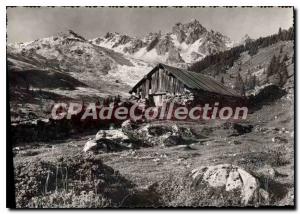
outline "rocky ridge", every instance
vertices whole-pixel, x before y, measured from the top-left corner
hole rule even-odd
[[[163,62],[171,64],[191,63],[201,59],[207,55],[216,53],[232,47],[233,43],[229,38],[218,32],[212,30],[210,31],[203,27],[198,20],[192,20],[192,21],[184,24],[180,23],[175,24],[170,32],[163,34],[159,31],[158,33],[150,33],[143,38],[132,37],[118,33],[108,33],[104,36],[90,40],[93,44],[112,49],[118,52],[130,55],[136,58],[141,58],[156,62]]]

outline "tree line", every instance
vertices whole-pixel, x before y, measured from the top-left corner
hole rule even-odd
[[[271,60],[269,65],[265,71],[267,79],[267,82],[282,87],[287,81],[289,77],[288,71],[287,69],[286,62],[288,61],[288,57],[287,54],[282,55],[282,47],[281,47],[279,55],[274,54]],[[248,70],[245,81],[243,80],[240,74],[241,69],[240,67],[236,78],[234,84],[234,90],[236,90],[240,95],[245,96],[246,91],[254,89],[259,84],[257,79],[256,76],[251,74],[250,70]],[[224,85],[224,80],[222,77],[221,81]]]
[[[206,56],[205,58],[200,61],[193,63],[188,69],[195,72],[200,72],[205,69],[211,66],[216,66],[220,70],[225,70],[233,65],[234,61],[237,60],[242,52],[248,51],[248,54],[252,56],[256,54],[259,48],[263,48],[269,46],[278,42],[283,41],[294,40],[294,28],[292,27],[287,30],[283,30],[279,27],[278,33],[273,35],[259,38],[255,40],[248,40],[245,44],[234,47],[228,50],[211,55]]]

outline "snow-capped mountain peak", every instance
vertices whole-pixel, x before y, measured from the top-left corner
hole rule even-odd
[[[213,31],[209,31],[195,19],[190,22],[182,24],[183,23],[177,23],[171,28],[171,32],[163,34],[159,31],[158,33],[150,33],[143,38],[132,37],[118,33],[107,33],[102,37],[97,38],[90,40],[93,44],[111,49],[118,52],[137,58],[152,62],[162,62],[170,64],[192,63],[201,59],[208,55],[231,48],[233,44],[229,38],[218,32]]]

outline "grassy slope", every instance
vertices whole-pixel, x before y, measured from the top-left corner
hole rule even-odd
[[[162,181],[166,181],[179,179],[183,177],[192,169],[196,167],[221,163],[232,163],[243,167],[252,171],[256,171],[266,166],[274,168],[278,173],[272,182],[270,192],[277,199],[271,203],[277,205],[293,204],[294,192],[294,108],[293,110],[294,98],[293,89],[294,83],[292,74],[293,68],[293,63],[288,66],[291,76],[288,82],[285,86],[289,93],[285,96],[273,103],[264,106],[259,110],[248,116],[247,123],[254,125],[253,131],[246,134],[230,138],[228,133],[221,133],[217,130],[213,131],[206,139],[199,139],[199,143],[195,143],[189,147],[185,146],[143,148],[135,151],[127,150],[120,152],[98,154],[105,164],[121,172],[124,177],[142,189],[149,186]],[[48,144],[40,142],[41,144],[20,146],[21,151],[16,154],[14,161],[17,166],[27,161],[37,162],[42,160],[48,162],[56,162],[58,157],[73,157],[81,153],[83,146],[89,137],[94,137],[88,134],[83,136],[75,136],[71,139],[55,142]],[[246,72],[250,66],[253,72],[258,71],[257,65],[261,63],[265,66],[282,44],[276,44],[261,51],[251,59],[252,63],[248,63],[250,59],[245,55],[242,56],[242,71]],[[207,125],[193,124],[181,124],[181,126],[191,126],[201,133]],[[288,143],[281,143],[273,142],[272,139],[277,136],[286,138]],[[292,56],[292,43],[286,43],[283,50],[287,52]],[[235,66],[228,71],[228,76],[236,72],[237,66]],[[237,141],[241,144],[234,144],[233,141]],[[163,186],[160,186],[161,190],[165,190]],[[164,123],[167,126],[172,124]],[[213,126],[213,124],[207,126]]]
[[[293,42],[289,41],[285,41],[283,42],[279,42],[270,46],[265,48],[259,49],[258,53],[251,57],[247,52],[243,52],[238,60],[236,60],[233,66],[228,69],[225,73],[221,73],[215,76],[216,79],[221,80],[222,75],[224,78],[225,86],[232,87],[237,73],[240,67],[241,69],[240,73],[244,81],[248,70],[250,70],[250,74],[258,76],[259,82],[264,82],[266,78],[265,74],[261,71],[266,70],[274,54],[278,56],[280,52],[280,48],[283,47],[281,55],[287,54],[289,59],[288,64],[288,70],[290,75],[294,74],[293,73],[293,68],[291,60],[294,54],[293,49]],[[211,74],[215,72],[215,67],[210,67],[200,72],[204,73]]]
[[[292,106],[285,96],[273,104],[265,106],[261,109],[248,117],[247,122],[254,125],[253,131],[246,134],[234,137],[229,137],[229,133],[222,133],[218,130],[214,131],[205,138],[198,139],[199,143],[193,144],[189,147],[184,146],[143,148],[135,151],[127,150],[120,152],[98,154],[104,163],[119,171],[128,180],[136,184],[138,188],[143,189],[157,183],[165,181],[180,179],[186,175],[192,169],[200,166],[217,164],[230,163],[243,167],[254,172],[266,166],[271,166],[278,172],[280,176],[276,176],[273,182],[277,185],[278,189],[273,189],[269,191],[278,198],[272,204],[283,205],[293,203],[294,172],[293,121]],[[55,162],[59,156],[70,157],[80,154],[84,145],[88,138],[93,136],[80,136],[76,138],[58,142],[54,142],[49,145],[42,143],[34,148],[28,145],[17,155],[14,160],[16,164],[21,164],[25,161],[32,161],[34,162],[39,160]],[[191,127],[202,135],[205,128],[209,127],[215,127],[215,124],[190,124],[184,123],[178,125]],[[272,138],[276,136],[287,138],[288,143],[278,143],[272,142]],[[234,144],[233,141],[237,141],[241,144]],[[172,123],[164,123],[164,125],[172,125]]]

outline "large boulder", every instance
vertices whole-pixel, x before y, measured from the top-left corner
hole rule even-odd
[[[97,132],[94,139],[89,139],[86,143],[83,150],[84,152],[93,151],[103,150],[107,152],[112,151],[117,151],[122,150],[127,148],[131,148],[131,143],[130,145],[129,138],[123,132],[121,129],[115,129],[113,130],[101,130]]]
[[[97,141],[103,139],[113,140],[117,140],[121,141],[128,140],[128,139],[127,135],[124,134],[121,129],[114,129],[112,130],[102,130],[98,131],[95,137],[95,138]]]
[[[114,151],[119,151],[125,149],[131,148],[132,146],[130,142],[129,143],[129,138],[123,133],[121,129],[115,129],[113,130],[106,130],[104,131],[102,130],[97,133],[95,138],[96,138],[98,145],[99,146],[97,146],[99,150],[103,150],[107,152]]]
[[[86,152],[94,150],[97,148],[97,141],[94,139],[89,139],[84,146],[83,151]]]
[[[122,131],[128,136],[130,140],[132,140],[140,142],[145,146],[153,146],[157,145],[164,146],[172,146],[186,143],[186,141],[182,138],[191,133],[191,131],[187,128],[178,127],[176,124],[172,125],[158,124],[136,124],[129,121],[125,121],[122,125]]]
[[[248,205],[249,203],[254,204],[258,202],[262,199],[267,200],[268,198],[268,193],[262,189],[260,189],[260,184],[258,180],[251,174],[242,168],[240,167],[229,164],[219,164],[221,165],[206,166],[194,169],[191,173],[191,177],[193,181],[194,188],[200,187],[200,184],[205,184],[212,188],[224,188],[224,191],[229,192],[238,192],[240,195],[241,204]],[[216,191],[216,194],[223,194],[221,193]]]

